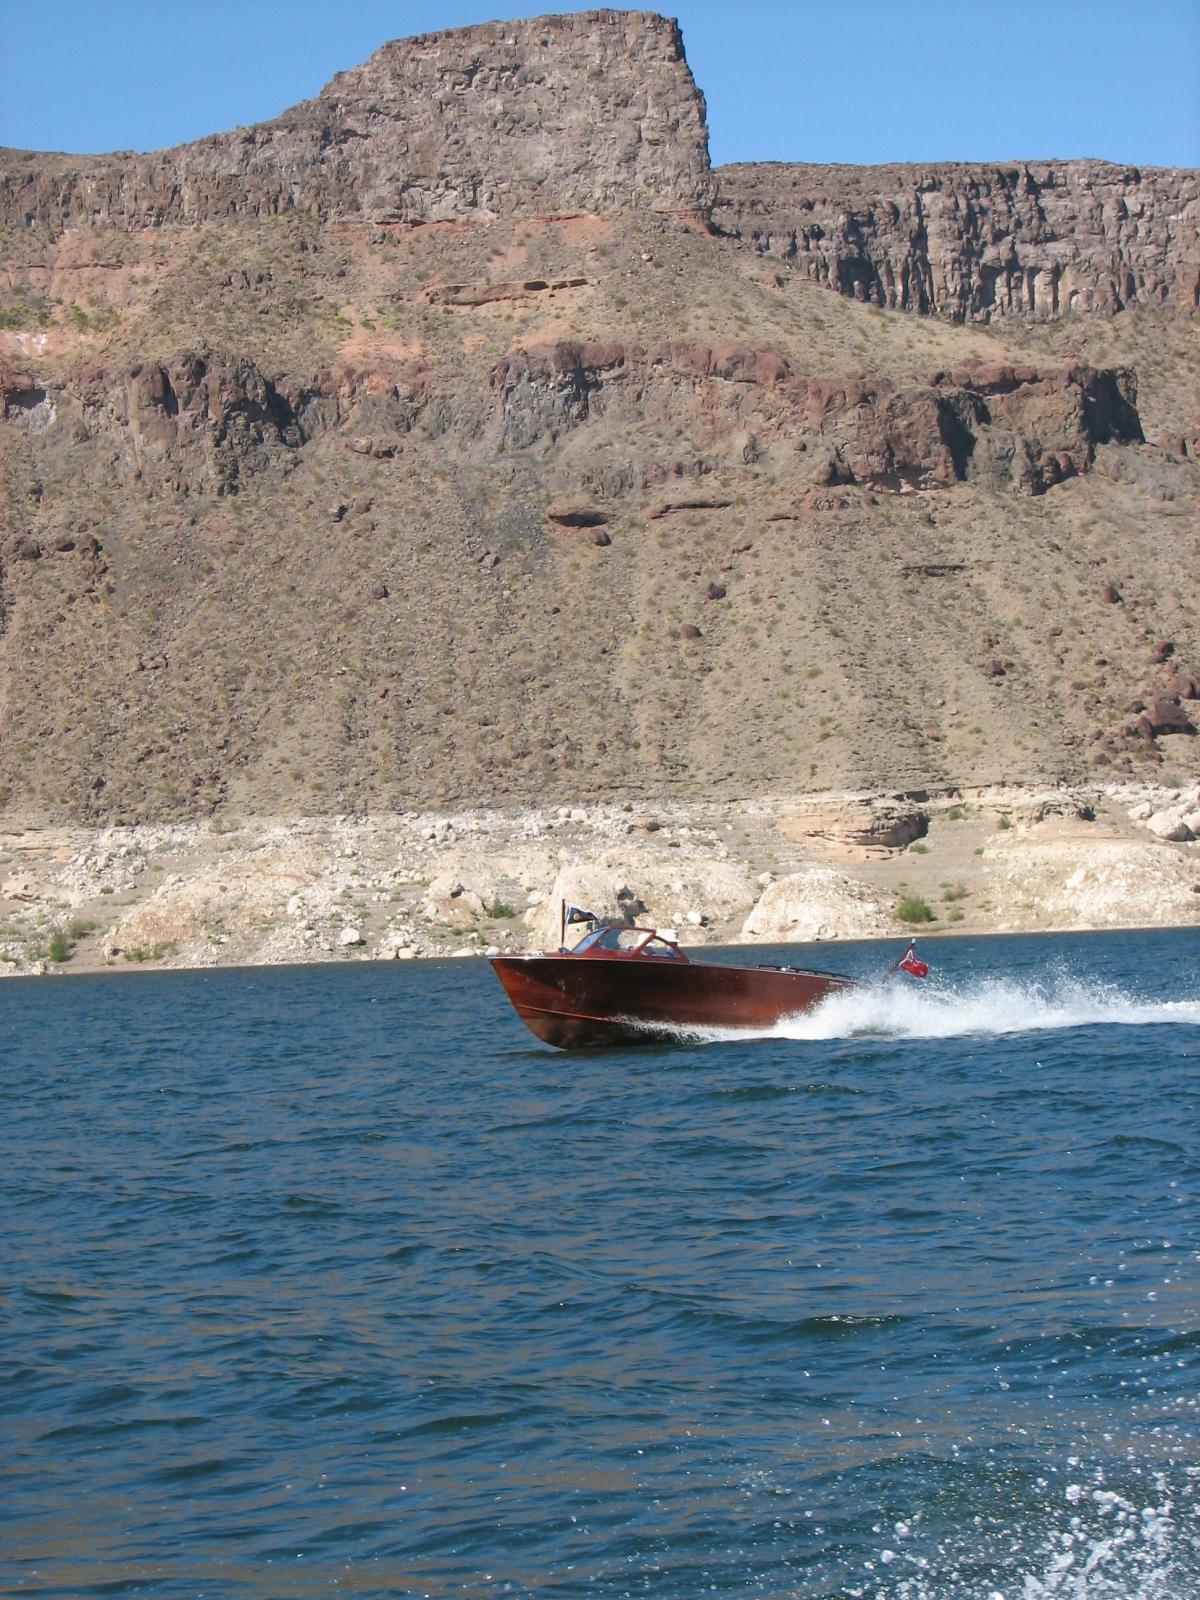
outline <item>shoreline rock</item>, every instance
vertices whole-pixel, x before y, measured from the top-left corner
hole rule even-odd
[[[1200,785],[1178,789],[1113,785],[1093,790],[1013,787],[923,795],[919,807],[926,831],[902,845],[833,838],[840,864],[831,866],[829,829],[808,827],[814,819],[895,820],[895,796],[783,796],[752,801],[656,804],[639,817],[617,804],[515,810],[308,817],[97,829],[0,829],[0,974],[273,964],[346,959],[418,959],[557,946],[560,900],[649,925],[675,928],[684,946],[922,935],[1200,924],[1200,839],[1187,821],[1188,838],[1156,837],[1155,818],[1194,818]]]

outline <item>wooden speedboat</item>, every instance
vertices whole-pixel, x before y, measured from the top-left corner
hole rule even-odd
[[[838,974],[776,965],[734,966],[691,961],[671,937],[647,928],[604,923],[591,929],[574,947],[556,952],[492,957],[491,962],[518,1015],[538,1038],[560,1048],[649,1041],[712,1029],[766,1029],[788,1016],[812,1009],[829,995],[854,986],[854,980]]]

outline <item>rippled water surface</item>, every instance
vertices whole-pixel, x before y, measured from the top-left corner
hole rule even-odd
[[[1190,1599],[1200,1592],[1200,1170],[1200,932],[927,943],[934,978],[860,991],[767,1036],[563,1055],[526,1035],[484,963],[456,962],[6,981],[0,988],[0,1594],[189,1596],[861,1596],[876,1600]],[[822,954],[863,976],[880,972],[896,949],[858,944]]]

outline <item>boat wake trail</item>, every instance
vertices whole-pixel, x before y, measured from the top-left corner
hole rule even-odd
[[[1107,983],[1085,982],[1064,974],[1043,981],[989,978],[952,984],[936,980],[918,985],[893,978],[832,995],[811,1011],[786,1017],[770,1029],[710,1028],[656,1029],[676,1036],[680,1042],[698,1044],[769,1039],[819,1041],[867,1037],[911,1039],[946,1039],[961,1036],[998,1036],[1095,1026],[1200,1025],[1200,999],[1149,1002]]]
[[[1200,1024],[1200,999],[1146,1002],[1111,985],[1084,982],[1065,976],[1044,981],[989,978],[954,987],[935,984],[921,987],[890,981],[831,996],[811,1012],[784,1019],[764,1036],[802,1040],[824,1040],[867,1035],[917,1039],[948,1038],[964,1035],[1002,1035],[1103,1025]]]

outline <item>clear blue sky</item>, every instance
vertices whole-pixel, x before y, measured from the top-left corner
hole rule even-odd
[[[691,67],[707,97],[713,161],[768,159],[853,162],[1091,156],[1144,165],[1200,166],[1200,0],[781,0],[684,0],[670,9],[680,17]],[[158,148],[265,118],[317,93],[336,71],[356,64],[389,38],[505,16],[588,9],[574,4],[515,7],[464,0],[0,0],[0,144],[81,152]]]

